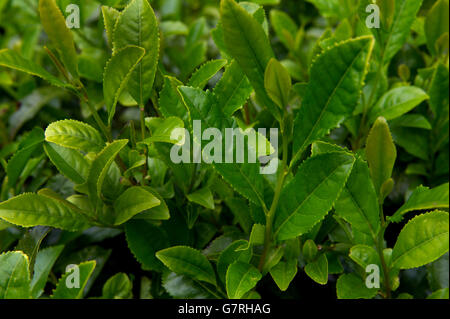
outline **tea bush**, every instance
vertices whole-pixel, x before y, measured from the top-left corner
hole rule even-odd
[[[449,200],[449,0],[407,0],[259,0],[240,2],[233,0],[119,0],[97,1],[63,0],[0,0],[0,298],[310,298],[320,294],[321,298],[448,298]],[[231,128],[237,142],[227,146]]]

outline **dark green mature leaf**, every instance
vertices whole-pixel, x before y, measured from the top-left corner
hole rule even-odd
[[[381,190],[384,183],[391,178],[394,165],[397,155],[396,148],[391,136],[388,124],[383,117],[379,117],[376,121],[371,130],[367,139],[366,146],[366,155],[369,166],[371,177],[380,202],[383,202],[384,198]]]
[[[289,101],[289,97],[292,84],[291,78],[287,69],[279,62],[276,59],[272,58],[267,65],[265,72],[265,79],[264,83],[266,91],[269,97],[282,109],[287,107]]]
[[[96,260],[85,262],[78,265],[73,265],[77,268],[72,268],[67,272],[60,278],[56,287],[51,297],[54,299],[80,299],[83,297],[83,293],[84,289],[96,266]],[[72,279],[68,276],[70,276],[76,281],[76,277],[72,277],[73,276],[77,276],[78,273],[79,282],[77,286],[72,287],[68,287],[67,282],[73,283]]]
[[[379,117],[384,117],[388,121],[395,119],[406,113],[407,113],[424,101],[430,97],[420,88],[412,86],[405,86],[392,89],[384,94],[373,108],[369,111],[369,122],[372,123]]]
[[[27,60],[17,53],[9,49],[0,50],[0,66],[2,66],[10,68],[36,76],[37,76],[47,81],[51,84],[55,86],[63,88],[70,87],[70,85],[66,84],[62,81],[48,72],[43,68],[36,64],[31,61]]]
[[[231,116],[244,105],[250,96],[253,89],[248,79],[244,74],[236,61],[232,61],[226,69],[221,79],[214,88],[214,93],[218,102],[218,106],[226,116]]]
[[[371,182],[369,170],[367,163],[358,157],[340,197],[335,205],[335,211],[337,215],[341,217],[352,225],[352,228],[356,229],[375,238],[380,226],[380,222],[379,207],[376,192],[372,182]]]
[[[336,285],[337,291],[337,295],[338,299],[371,299],[377,294],[378,290],[374,288],[370,289],[366,287],[365,282],[361,278],[354,274],[344,274],[339,277]]]
[[[183,85],[183,83],[174,77],[166,76],[164,78],[164,85],[162,90],[160,93],[159,103],[160,111],[165,118],[174,116],[179,118],[183,120],[185,124],[185,128],[191,127],[190,119],[188,110],[182,100],[177,88]]]
[[[7,252],[0,255],[0,299],[27,299],[31,297],[30,286],[30,275],[28,267],[28,257],[20,251],[10,251],[12,252]]]
[[[425,22],[425,32],[427,41],[427,45],[429,50],[433,55],[437,55],[440,52],[437,52],[437,42],[442,35],[449,32],[449,0],[438,0],[428,12]]]
[[[281,193],[279,206],[274,217],[274,231],[275,237],[279,240],[284,240],[296,237],[307,232],[316,224],[325,217],[340,194],[351,172],[355,159],[350,153],[331,153],[323,154],[312,157],[306,161],[300,166],[296,175],[283,189]]]
[[[233,0],[221,0],[221,20],[223,27],[225,45],[232,56],[236,60],[243,71],[246,75],[262,102],[277,119],[280,119],[280,113],[276,106],[267,95],[264,86],[264,76],[267,65],[269,61],[274,55],[268,38],[261,24],[249,13],[242,7]]]
[[[240,261],[245,263],[249,263],[252,256],[252,249],[240,250],[244,246],[248,246],[248,242],[245,240],[237,240],[224,249],[220,255],[217,262],[217,270],[219,277],[223,283],[226,283],[226,276],[227,270],[230,265],[236,261]]]
[[[63,229],[73,231],[84,229],[88,223],[84,217],[70,205],[64,203],[56,199],[36,194],[27,193],[22,194],[0,203],[0,217],[5,220],[13,224],[25,227],[42,226],[49,226]]]
[[[135,186],[127,189],[114,203],[114,207],[115,215],[114,225],[119,225],[124,223],[130,219],[134,216],[144,211],[160,205],[161,201],[155,196],[151,192],[147,191],[144,187]]]
[[[128,245],[135,258],[141,263],[144,270],[152,270],[161,271],[164,269],[164,265],[156,258],[155,253],[159,250],[169,247],[169,240],[165,231],[149,222],[142,220],[130,220],[125,225],[125,232]]]
[[[107,145],[100,153],[98,153],[92,164],[87,178],[86,185],[88,189],[90,198],[95,208],[100,201],[103,184],[105,180],[106,175],[110,167],[114,161],[119,152],[123,149],[128,142],[128,140],[117,140]]]
[[[87,160],[83,157],[81,153],[76,150],[68,148],[63,147],[53,143],[45,142],[44,147],[45,152],[51,161],[62,174],[77,184],[81,184],[85,183],[88,175],[89,168],[89,164]]]
[[[56,144],[65,147],[86,152],[98,152],[103,148],[105,144],[99,132],[89,125],[79,121],[73,120],[62,120],[50,124],[45,131],[45,140]]]
[[[156,257],[164,263],[164,265],[177,274],[186,275],[200,281],[203,281],[215,285],[216,283],[215,273],[208,259],[198,251],[192,248],[184,246],[176,246],[162,250],[161,250],[156,253]]]
[[[103,79],[103,91],[105,102],[108,112],[108,123],[111,123],[114,116],[117,103],[122,92],[126,87],[128,82],[132,76],[134,70],[139,66],[139,62],[143,59],[145,52],[143,48],[135,46],[127,46],[117,50],[108,62],[105,68]]]
[[[113,36],[113,43],[114,53],[117,54],[119,50],[130,45],[138,46],[145,50],[145,54],[136,67],[132,69],[132,73],[129,77],[127,88],[132,97],[137,101],[139,105],[144,105],[151,95],[156,72],[159,54],[159,30],[156,17],[152,8],[147,0],[132,0],[126,8],[120,13],[115,26]]]
[[[398,237],[392,253],[392,266],[398,268],[403,269],[416,268],[431,262],[437,259],[449,250],[449,213],[440,211],[435,211],[425,214],[419,215],[414,218],[403,228]]]
[[[230,265],[227,271],[226,280],[226,288],[229,299],[239,299],[243,297],[247,292],[254,288],[263,275],[259,272],[256,268],[250,264],[239,261],[237,261]]]
[[[328,262],[327,258],[325,254],[321,254],[316,260],[312,262],[307,264],[304,269],[306,274],[312,279],[316,282],[322,285],[325,285],[328,281]]]
[[[181,299],[210,299],[215,298],[210,292],[203,288],[201,284],[193,280],[188,277],[183,275],[179,275],[173,272],[164,272],[162,278],[162,285],[169,295],[174,298]]]
[[[310,144],[326,135],[332,129],[342,123],[347,116],[351,115],[357,104],[373,44],[373,37],[362,37],[357,39],[345,41],[321,54],[314,63],[310,70],[311,78],[303,99],[302,105],[297,114],[294,124],[294,133],[293,162],[298,159]]]
[[[430,97],[429,104],[438,124],[447,122],[448,126],[449,116],[449,72],[448,67],[440,63],[439,63],[434,72],[430,86],[429,93]],[[448,133],[445,129],[444,132],[439,132],[442,134],[446,134],[448,139]],[[438,126],[437,129],[441,129]]]
[[[78,65],[77,61],[78,59],[75,47],[73,36],[66,24],[65,18],[54,0],[39,0],[39,11],[42,25],[50,40],[53,47],[55,47],[63,64],[74,78],[78,80]]]
[[[34,268],[34,272],[33,277],[31,283],[31,294],[34,299],[39,298],[43,292],[48,279],[49,274],[54,264],[58,258],[64,248],[63,244],[58,246],[53,246],[45,248],[39,251],[36,257]]]
[[[396,222],[400,222],[405,214],[412,211],[426,210],[435,208],[436,209],[442,208],[441,209],[449,208],[449,182],[439,186],[431,189],[427,187],[420,186],[416,188],[404,205],[403,205],[397,210],[393,216],[388,217],[391,221]]]
[[[206,187],[201,189],[200,189],[192,193],[187,195],[187,199],[191,202],[198,204],[206,208],[213,210],[215,207],[213,195],[210,189],[211,188]]]

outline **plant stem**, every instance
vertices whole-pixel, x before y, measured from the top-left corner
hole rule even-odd
[[[146,137],[145,124],[145,105],[142,104],[138,107],[140,107],[140,117],[141,133],[142,141],[144,141]],[[148,150],[146,146],[144,148],[145,163],[143,169],[142,184],[144,185],[146,184],[145,179],[148,173]]]
[[[374,240],[377,250],[381,263],[383,269],[384,287],[385,285],[386,298],[389,299],[391,298],[391,290],[390,281],[389,268],[388,268],[385,260],[383,251],[384,241],[384,234],[386,229],[386,225],[384,217],[383,208],[381,204],[380,207],[381,228],[378,235],[378,238],[374,238]]]

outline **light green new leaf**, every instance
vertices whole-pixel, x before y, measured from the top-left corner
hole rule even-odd
[[[433,112],[438,122],[443,120],[448,122],[449,104],[449,71],[448,67],[441,63],[439,63],[433,75],[432,81],[430,85],[429,93],[430,97],[429,104],[430,102],[430,107]]]
[[[91,164],[91,168],[88,175],[86,183],[89,193],[90,198],[94,206],[97,207],[97,205],[100,200],[103,183],[105,179],[107,173],[111,165],[114,161],[119,152],[123,149],[128,142],[128,140],[116,140],[105,147],[96,157]]]
[[[25,227],[44,226],[49,226],[70,231],[77,231],[85,228],[88,223],[86,219],[70,205],[67,205],[56,199],[36,194],[27,193],[22,194],[0,203],[0,218],[1,218],[13,224]]]
[[[270,271],[271,276],[281,291],[286,291],[292,281],[295,277],[297,273],[298,269],[297,264],[297,260],[292,259],[288,261],[281,261],[274,267]]]
[[[250,96],[253,89],[248,79],[244,74],[236,61],[232,61],[226,69],[220,81],[216,85],[213,91],[218,102],[218,107],[220,107],[225,115],[230,117],[245,104]]]
[[[274,9],[270,11],[270,20],[273,28],[281,42],[290,50],[294,49],[294,43],[298,28],[296,24],[289,15],[284,12],[279,10]]]
[[[387,218],[394,222],[399,222],[402,220],[402,216],[407,213],[413,211],[432,209],[442,209],[449,208],[449,183],[446,183],[431,189],[427,187],[421,186],[416,188],[404,205],[403,205],[397,210],[393,216]]]
[[[0,255],[0,299],[28,299],[31,297],[30,290],[30,277],[28,261],[28,257],[20,251],[10,251]]]
[[[289,101],[289,97],[292,85],[292,81],[288,71],[281,63],[276,60],[277,59],[272,58],[267,65],[265,72],[265,80],[264,82],[266,91],[269,97],[282,109],[287,107]]]
[[[134,219],[153,220],[167,220],[170,218],[170,214],[169,209],[163,197],[154,189],[150,187],[146,186],[145,185],[145,190],[150,193],[160,201],[159,205],[145,211],[135,216]]]
[[[200,281],[203,281],[215,285],[216,283],[215,273],[208,259],[197,250],[186,246],[177,246],[158,251],[155,256],[164,263],[164,265],[177,274],[186,275]]]
[[[138,262],[141,263],[143,269],[146,270],[164,271],[164,265],[156,257],[155,253],[159,250],[169,247],[169,240],[167,234],[162,228],[144,220],[130,220],[125,225],[125,233],[128,246]]]
[[[443,289],[437,290],[427,297],[427,299],[441,299],[448,300],[449,298],[449,288],[445,288]]]
[[[128,276],[124,273],[118,273],[107,280],[102,289],[102,298],[107,299],[127,299],[132,298],[132,283]]]
[[[261,273],[253,266],[247,263],[237,261],[230,265],[227,271],[226,278],[226,288],[229,299],[239,299],[243,297],[247,292],[254,288],[259,281],[262,277]]]
[[[426,213],[415,217],[403,228],[398,237],[392,253],[392,266],[397,268],[404,269],[416,268],[434,261],[444,254],[449,250],[449,213],[440,211],[433,211],[435,212]]]
[[[64,88],[72,86],[65,83],[45,70],[45,69],[31,61],[27,60],[20,55],[14,51],[9,49],[0,50],[0,66],[8,67],[34,76],[37,76],[47,81],[51,84],[58,87]]]
[[[373,264],[377,265],[381,265],[380,260],[378,254],[373,247],[365,245],[354,245],[350,250],[350,252],[349,257],[360,266],[365,270],[367,266]]]
[[[111,7],[105,6],[101,6],[103,18],[104,23],[109,46],[112,47],[113,35],[115,25],[120,14],[121,13],[117,10]]]
[[[208,209],[214,210],[215,208],[214,200],[213,195],[209,187],[205,187],[203,188],[198,190],[192,193],[187,195],[187,199],[191,202],[198,204]]]
[[[224,38],[225,44],[229,52],[239,65],[249,80],[264,105],[278,120],[281,118],[279,110],[266,93],[264,85],[264,76],[267,65],[269,61],[274,55],[268,38],[262,25],[249,13],[242,7],[233,0],[221,0],[221,20],[223,28]]]
[[[127,189],[122,195],[120,195],[114,203],[114,207],[115,215],[114,225],[119,225],[124,223],[130,219],[134,216],[146,210],[148,210],[161,204],[161,201],[155,196],[144,188],[136,186]]]
[[[304,269],[306,274],[312,279],[316,282],[322,285],[325,285],[328,281],[328,262],[327,258],[325,254],[321,254],[316,260],[312,262],[307,264]]]
[[[336,286],[338,299],[370,299],[374,297],[377,293],[379,289],[371,288],[373,289],[367,288],[365,282],[361,278],[354,274],[343,274],[338,278]]]
[[[121,49],[129,45],[139,46],[145,50],[145,54],[139,62],[139,64],[133,69],[128,81],[127,88],[130,94],[139,105],[144,105],[151,95],[153,89],[153,85],[156,73],[159,55],[159,29],[155,14],[152,8],[147,0],[132,0],[129,4],[120,14],[116,23],[113,35],[113,40],[114,56]]]
[[[184,132],[184,122],[180,118],[171,116],[164,119],[160,118],[146,118],[145,121],[146,126],[148,127],[151,133],[151,137],[147,138],[142,142],[149,145],[155,142],[160,142],[174,144],[182,143],[185,137]]]
[[[214,60],[207,62],[198,68],[193,74],[189,80],[188,85],[189,86],[203,89],[207,85],[208,81],[218,73],[223,67],[227,65],[228,61],[224,59],[220,59],[218,60]]]
[[[158,102],[161,114],[166,118],[174,116],[182,119],[185,124],[185,128],[191,127],[189,115],[187,108],[183,102],[177,88],[184,84],[174,77],[166,76],[164,78],[164,85],[162,90],[160,94],[159,102]]]
[[[438,55],[436,43],[443,34],[449,32],[449,0],[438,0],[428,12],[425,22],[425,32],[427,41],[427,45],[430,52],[434,55]]]
[[[248,247],[249,243],[245,240],[237,240],[229,245],[229,246],[222,251],[218,259],[217,264],[217,270],[219,277],[223,283],[226,283],[226,276],[227,270],[230,265],[236,261],[240,261],[245,263],[249,263],[252,257],[252,249],[247,249],[243,250],[239,248]]]
[[[39,298],[43,292],[48,279],[49,274],[54,264],[58,258],[64,248],[63,244],[58,246],[53,246],[45,248],[39,251],[36,257],[34,268],[34,272],[33,277],[31,283],[31,294],[34,299]]]
[[[88,161],[84,158],[82,154],[76,150],[68,148],[63,147],[53,143],[45,142],[44,147],[45,152],[51,161],[62,174],[77,184],[81,184],[85,183],[87,178],[89,169],[89,165]]]
[[[61,60],[74,79],[78,79],[78,59],[75,47],[73,36],[66,24],[65,18],[54,0],[39,0],[39,11],[42,25],[50,40],[52,45],[56,49]]]
[[[122,92],[125,88],[133,72],[137,67],[139,63],[143,58],[145,54],[145,50],[143,48],[135,46],[128,46],[116,51],[106,65],[103,78],[103,91],[105,102],[108,112],[108,123],[110,123],[114,116],[117,103]]]
[[[45,131],[45,140],[67,148],[71,148],[76,150],[80,150],[86,152],[98,152],[104,147],[105,143],[97,130],[89,125],[75,120],[62,120],[50,124]]]
[[[378,232],[380,225],[379,207],[376,192],[370,177],[369,169],[367,163],[358,157],[340,197],[335,205],[335,210],[336,214],[351,224],[353,228],[362,232],[374,238]]]
[[[393,89],[384,94],[373,108],[369,111],[369,122],[372,123],[379,117],[384,117],[388,121],[392,120],[399,117],[404,114],[409,112],[421,103],[429,98],[427,94],[420,88],[412,86],[406,86]]]
[[[75,265],[71,268],[60,278],[51,298],[56,299],[79,299],[83,298],[83,293],[84,289],[96,266],[96,261],[94,260]],[[69,287],[75,284],[75,280],[80,279],[77,286]]]
[[[355,159],[353,156],[347,153],[337,152],[333,153],[322,154],[312,157],[306,161],[300,166],[296,175],[283,189],[281,193],[279,206],[274,217],[274,231],[275,237],[279,240],[284,240],[296,237],[307,232],[317,223],[323,219],[330,210],[341,192],[351,172]]]
[[[336,127],[344,121],[346,117],[352,114],[357,104],[373,44],[373,37],[362,37],[357,39],[345,41],[321,54],[314,63],[310,70],[311,78],[305,93],[301,107],[298,112],[294,124],[294,130],[293,163],[297,160],[310,144],[326,135],[332,129]]]
[[[374,124],[367,139],[366,146],[366,155],[369,166],[371,177],[380,202],[381,204],[384,199],[381,193],[381,189],[384,183],[391,178],[397,154],[396,148],[391,135],[388,124],[383,117],[379,117]]]

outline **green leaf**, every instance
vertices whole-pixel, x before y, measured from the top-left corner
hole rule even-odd
[[[160,93],[159,104],[160,110],[162,115],[166,118],[174,116],[182,119],[185,124],[185,127],[188,128],[191,126],[189,114],[187,108],[183,102],[177,88],[184,84],[174,77],[166,76],[164,78],[164,83],[162,91]]]
[[[151,223],[143,220],[130,220],[125,225],[125,231],[127,243],[131,251],[144,270],[149,270],[162,271],[164,268],[163,264],[156,258],[155,253],[159,250],[169,247],[169,240],[165,231]]]
[[[325,254],[321,254],[316,260],[312,262],[307,264],[304,269],[306,274],[312,279],[316,282],[322,285],[325,285],[328,281],[328,262],[327,258]]]
[[[209,187],[205,187],[203,188],[198,190],[193,193],[187,195],[187,199],[191,202],[198,204],[208,209],[214,210],[215,208],[214,200],[213,195]]]
[[[132,97],[137,101],[139,105],[145,105],[152,93],[153,85],[156,73],[159,55],[159,30],[156,17],[152,8],[147,0],[132,0],[119,15],[115,27],[113,35],[113,47],[114,55],[118,54],[118,50],[131,45],[140,47],[145,50],[145,54],[136,66],[132,70],[128,67],[118,65],[120,72],[125,71],[120,75],[127,74],[127,70],[132,72],[128,80],[127,88]],[[136,56],[130,60],[136,61]],[[123,60],[121,63],[125,64]]]
[[[435,56],[438,54],[437,49],[437,42],[442,35],[449,32],[449,0],[438,0],[428,12],[425,22],[425,32],[427,41],[427,45],[430,52]]]
[[[283,189],[281,193],[279,206],[274,217],[274,235],[279,240],[284,240],[296,237],[307,232],[316,224],[326,216],[341,192],[347,179],[351,172],[355,159],[352,155],[345,153],[336,153],[338,152],[318,155],[311,158],[306,161],[300,166],[296,175]]]
[[[216,283],[215,273],[208,259],[198,251],[192,248],[185,246],[177,246],[158,251],[155,256],[164,263],[164,265],[177,274],[186,275],[200,281],[203,281],[215,285]]]
[[[298,269],[297,264],[297,260],[292,259],[288,261],[281,261],[274,267],[270,271],[271,276],[281,291],[286,291],[292,281],[295,277],[297,273]]]
[[[272,58],[267,65],[265,73],[265,82],[264,82],[266,91],[269,97],[282,109],[288,106],[289,101],[289,97],[292,85],[292,81],[288,71],[281,63],[276,60],[277,59]]]
[[[120,96],[132,76],[133,72],[138,66],[139,62],[143,59],[145,52],[143,48],[135,46],[128,46],[116,51],[106,65],[103,78],[103,91],[105,102],[108,112],[108,123],[110,124],[114,116],[117,103]]]
[[[397,268],[404,269],[416,268],[434,261],[444,254],[449,250],[449,213],[440,211],[433,211],[435,212],[426,213],[415,217],[403,228],[398,237],[392,253],[392,266]]]
[[[270,20],[273,28],[277,36],[280,40],[288,49],[292,50],[294,47],[294,43],[296,36],[298,28],[296,24],[289,15],[284,12],[279,10],[274,9],[270,11]]]
[[[142,142],[149,145],[155,142],[160,142],[173,144],[177,144],[182,142],[185,138],[184,133],[184,123],[180,118],[176,117],[168,117],[164,119],[158,118],[146,118],[145,121],[146,126],[150,129],[151,133],[151,137],[147,138]],[[175,139],[172,137],[172,133],[177,133],[174,135],[178,137],[179,131],[183,133],[179,139]]]
[[[438,290],[434,292],[426,298],[429,299],[443,299],[448,300],[449,298],[449,288],[445,288]]]
[[[60,278],[51,298],[56,299],[79,299],[83,298],[83,293],[84,289],[96,266],[96,260],[85,262],[78,265],[73,265],[78,268],[71,268]],[[79,274],[79,283],[77,286],[70,288],[68,287],[67,283],[73,284],[73,281],[76,280]]]
[[[360,266],[365,270],[367,266],[372,264],[379,265],[380,265],[380,260],[378,254],[373,247],[365,245],[354,245],[350,250],[350,252],[349,257]]]
[[[378,290],[373,288],[371,289],[367,288],[365,282],[361,278],[354,274],[343,274],[338,278],[336,286],[337,294],[338,299],[371,299],[377,294]]]
[[[409,112],[421,103],[429,98],[427,94],[420,88],[412,86],[406,86],[393,89],[384,94],[373,108],[369,111],[369,122],[372,123],[379,117],[384,117],[388,121],[392,120],[399,117],[404,114]]]
[[[0,299],[27,299],[31,297],[30,292],[30,275],[28,267],[28,257],[23,253],[19,251],[10,251],[0,255]]]
[[[103,148],[105,144],[99,132],[88,124],[74,120],[62,120],[50,124],[45,131],[45,140],[56,144],[65,147],[86,152],[98,152]]]
[[[264,83],[264,76],[267,65],[269,61],[274,55],[268,38],[261,24],[249,13],[242,7],[233,0],[221,0],[221,19],[223,30],[225,45],[232,56],[237,62],[249,80],[262,102],[277,119],[280,120],[280,111],[268,96],[265,90]]]
[[[335,210],[336,214],[351,224],[353,228],[362,232],[374,238],[378,232],[380,225],[379,207],[376,192],[372,182],[371,182],[369,170],[367,163],[358,157],[356,161],[346,185],[342,192],[342,193],[335,205]]]
[[[334,17],[338,17],[340,18],[345,17],[346,10],[345,9],[345,5],[344,7],[342,1],[338,0],[306,0],[309,2],[315,5],[319,11],[322,16],[326,18]]]
[[[430,285],[430,289],[435,290],[444,288],[449,287],[449,270],[448,272],[449,266],[449,253],[445,253],[442,257],[426,266],[428,271],[427,278]]]
[[[248,242],[245,240],[237,240],[229,245],[229,246],[222,251],[218,259],[217,264],[217,270],[219,277],[223,283],[226,283],[226,278],[227,270],[230,265],[236,261],[240,261],[245,263],[249,263],[252,257],[252,249],[247,249],[243,250],[239,248],[248,246]]]
[[[313,261],[316,257],[318,252],[318,249],[316,245],[313,240],[309,239],[304,243],[302,250],[302,253],[306,261],[311,262],[309,261]]]
[[[7,165],[6,170],[8,177],[8,183],[11,188],[15,187],[28,162],[30,158],[33,154],[42,144],[44,140],[44,131],[40,128],[36,127],[23,139],[19,145],[18,151],[12,156]]]
[[[224,116],[231,116],[244,105],[250,96],[253,89],[248,79],[244,74],[236,61],[233,60],[226,69],[220,81],[216,85],[213,91],[218,102],[218,107],[223,110]]]
[[[195,71],[191,77],[188,82],[188,86],[204,89],[203,88],[207,85],[208,81],[218,73],[223,67],[227,65],[227,60],[223,59],[219,59],[217,60],[212,60],[207,62],[200,67]]]
[[[57,51],[60,58],[66,68],[75,79],[78,79],[78,59],[75,47],[73,36],[71,32],[66,25],[66,22],[64,17],[54,0],[39,0],[39,11],[42,25],[50,40],[53,46]]]
[[[407,213],[413,211],[432,209],[434,208],[436,209],[440,208],[442,209],[449,208],[449,183],[446,183],[431,189],[427,187],[421,186],[416,188],[404,205],[403,205],[396,211],[394,215],[387,218],[394,222],[399,222],[402,220],[402,216]]]
[[[122,195],[120,195],[114,203],[114,207],[115,215],[114,225],[119,225],[124,223],[130,219],[134,216],[144,211],[160,205],[161,201],[155,196],[151,193],[147,191],[144,187],[135,186],[127,189]]]
[[[58,87],[64,88],[68,88],[72,86],[70,86],[48,72],[43,68],[36,64],[31,61],[27,60],[17,53],[12,50],[8,49],[0,50],[0,66],[11,68],[31,75],[39,77],[47,81],[51,84]]]
[[[336,127],[344,121],[346,117],[352,114],[357,104],[373,44],[373,37],[362,37],[357,39],[345,41],[331,48],[320,55],[313,64],[310,71],[310,80],[303,99],[302,105],[297,114],[294,124],[294,130],[293,163],[297,160],[310,144],[326,135],[332,129]]]
[[[75,231],[83,229],[87,226],[87,220],[77,211],[70,205],[64,203],[56,199],[36,194],[27,193],[22,194],[0,203],[0,218],[1,218],[13,224],[25,227],[42,226],[49,226],[64,229],[70,231]]]
[[[150,187],[145,186],[144,189],[155,197],[160,201],[160,205],[154,207],[139,214],[134,217],[134,219],[155,220],[167,220],[170,218],[170,214],[169,209],[163,197],[154,189]]]
[[[440,63],[439,63],[434,72],[430,86],[429,92],[430,98],[429,103],[432,111],[438,123],[441,121],[446,121],[448,124],[449,112],[449,72],[448,67]]]
[[[39,251],[36,257],[34,268],[34,272],[33,277],[31,283],[31,292],[32,298],[36,299],[40,297],[43,292],[48,279],[49,274],[52,268],[64,248],[63,244],[58,246],[53,246],[45,248]]]
[[[393,169],[397,154],[396,148],[391,135],[388,124],[383,117],[379,117],[376,121],[371,130],[367,139],[366,146],[366,155],[370,171],[374,186],[379,198],[380,203],[382,203],[384,199],[380,194],[382,186],[387,180],[391,178]]]
[[[204,289],[203,285],[193,280],[186,276],[176,274],[168,271],[163,273],[162,280],[162,285],[169,295],[177,299],[211,299],[215,297],[208,290]]]
[[[103,18],[104,23],[109,46],[112,47],[113,34],[115,25],[120,14],[121,13],[117,10],[111,7],[105,6],[101,6]]]
[[[114,161],[119,152],[123,149],[128,142],[128,140],[116,140],[106,146],[101,152],[97,154],[91,165],[91,168],[88,175],[86,183],[89,193],[90,198],[95,208],[100,201],[102,189],[104,181],[110,167]]]
[[[102,289],[102,298],[107,299],[128,299],[132,298],[132,283],[128,276],[124,273],[118,273],[107,280]]]
[[[53,143],[46,142],[44,145],[44,150],[48,157],[51,161],[62,174],[77,184],[81,184],[85,183],[88,175],[89,168],[89,164],[85,158],[83,157],[81,153],[73,149],[63,147]]]
[[[229,299],[239,299],[243,297],[247,292],[254,288],[259,281],[262,277],[261,273],[253,266],[247,263],[237,261],[230,265],[227,271],[226,278],[226,288]]]

